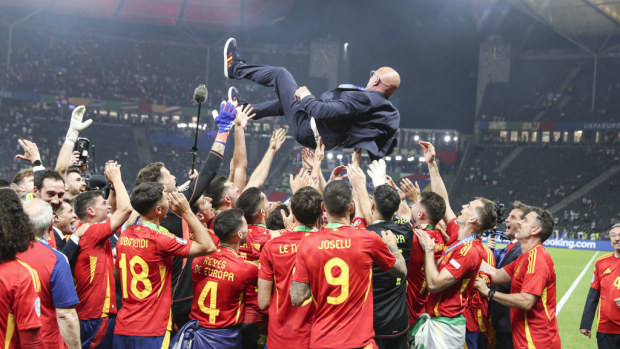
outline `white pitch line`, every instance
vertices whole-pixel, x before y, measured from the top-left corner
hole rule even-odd
[[[597,251],[587,264],[574,282],[564,295],[556,307],[556,317],[558,316],[561,310],[570,297],[576,287],[586,272],[587,270],[595,259],[599,252]]]

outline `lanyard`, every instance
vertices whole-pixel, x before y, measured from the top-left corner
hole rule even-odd
[[[429,223],[425,223],[420,225],[420,228],[424,230],[435,230],[435,226]]]
[[[476,234],[472,234],[461,240],[447,249],[439,260],[438,260],[437,264],[438,266],[446,255],[457,247],[465,243],[478,239],[478,235]]]
[[[316,231],[318,230],[314,227],[303,225],[297,225],[293,230],[293,231],[297,231],[308,232]]]

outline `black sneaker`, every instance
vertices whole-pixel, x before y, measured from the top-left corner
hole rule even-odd
[[[242,106],[248,104],[248,102],[241,98],[240,94],[237,88],[233,86],[231,86],[228,90],[228,100],[237,103],[237,105],[241,105]]]
[[[238,49],[236,45],[236,38],[229,38],[226,43],[224,49],[224,74],[226,78],[230,79],[234,78],[233,68],[235,64],[243,63],[244,62],[241,58]]]

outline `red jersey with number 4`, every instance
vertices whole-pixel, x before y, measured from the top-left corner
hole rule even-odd
[[[511,293],[528,293],[539,297],[536,302],[528,312],[515,308],[510,308],[513,343],[514,348],[530,348],[534,347],[545,348],[560,348],[561,346],[556,318],[556,276],[553,261],[543,246],[539,244],[520,256],[512,263],[503,268],[512,279],[511,284]]]
[[[426,309],[428,314],[435,316],[455,317],[463,313],[474,286],[475,280],[485,253],[484,248],[479,239],[462,243],[464,240],[456,241],[453,245],[449,247],[456,246],[442,257],[438,266],[438,270],[441,274],[442,269],[446,269],[458,280],[455,284],[438,293],[430,293],[427,303]],[[448,230],[454,229],[456,225],[454,220],[448,224]]]
[[[124,231],[120,236],[116,246],[117,252],[116,265],[120,272],[123,304],[117,315],[114,334],[130,336],[163,336],[167,330],[172,330],[170,312],[172,300],[171,277],[174,256],[182,258],[186,258],[193,242],[179,238],[172,234],[159,230],[156,225],[143,223],[143,225],[135,225]]]
[[[108,238],[114,234],[111,228],[109,217],[105,222],[91,225],[80,239],[78,253],[73,270],[73,274],[76,284],[76,289],[80,302],[76,308],[80,320],[96,319],[117,313],[115,293],[115,280],[113,275],[114,261],[111,244]]]
[[[407,301],[409,317],[409,325],[413,324],[425,310],[428,297],[428,291],[425,278],[424,263],[424,254],[418,239],[414,233],[413,237],[411,255],[409,262],[407,278]],[[424,230],[431,238],[435,242],[434,253],[435,262],[437,262],[444,252],[444,239],[441,233],[437,230]]]
[[[222,328],[237,325],[244,320],[244,297],[246,288],[250,285],[255,288],[258,268],[255,264],[247,262],[232,248],[218,246],[217,251],[211,255],[194,259],[192,263],[193,296],[192,307],[190,318],[197,320],[202,327],[209,328]]]
[[[475,289],[474,289],[469,297],[468,304],[465,310],[464,314],[466,321],[466,326],[468,331],[473,332],[485,333],[488,332],[489,325],[488,308],[488,299],[484,297]],[[495,268],[495,259],[493,253],[490,249],[483,247],[485,252],[484,261]],[[489,274],[480,270],[477,276],[485,280],[487,286],[491,284],[491,279]]]
[[[267,346],[273,348],[308,348],[310,343],[310,334],[315,306],[309,298],[301,307],[296,307],[291,303],[289,291],[295,269],[295,262],[299,245],[303,237],[312,233],[304,231],[294,231],[286,230],[281,235],[267,242],[264,246],[261,254],[258,277],[264,280],[275,282],[269,308],[269,334],[267,338]]]
[[[315,319],[312,325],[310,347],[315,348],[358,348],[374,343],[372,275],[373,260],[384,271],[392,268],[396,261],[381,238],[375,232],[344,226],[333,229],[328,226],[304,238],[300,245],[296,260],[296,270],[292,280],[309,284],[316,307]]]
[[[600,302],[598,312],[598,332],[609,334],[620,334],[620,310],[613,299],[620,298],[620,258],[614,256],[614,253],[610,253],[601,257],[596,260],[594,273],[591,287],[600,291]]]
[[[19,337],[19,331],[41,328],[42,324],[40,318],[41,314],[39,292],[41,287],[38,275],[36,271],[26,264],[18,260],[13,260],[0,263],[0,305],[0,343],[4,343],[4,348],[13,349],[17,349],[22,348]]]

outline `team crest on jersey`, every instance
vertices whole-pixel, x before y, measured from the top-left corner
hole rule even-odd
[[[38,317],[40,317],[41,313],[41,301],[39,297],[38,296],[35,300],[34,305],[35,311]]]
[[[175,237],[176,241],[180,244],[185,245],[187,244],[187,240],[177,237]]]

